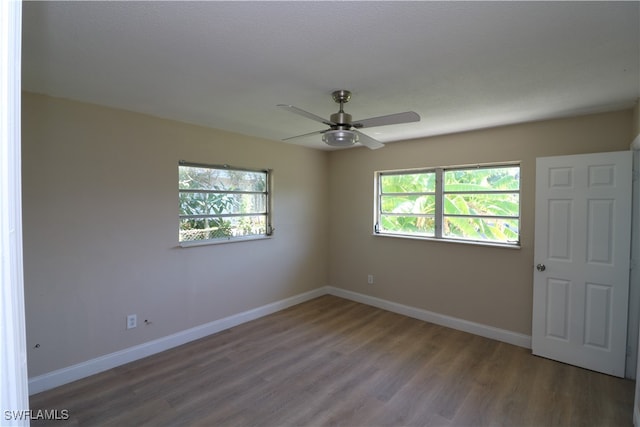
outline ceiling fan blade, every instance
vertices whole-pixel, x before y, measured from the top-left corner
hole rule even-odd
[[[294,106],[286,104],[278,104],[277,106],[295,114],[297,114],[312,120],[329,125],[327,126],[335,125],[335,123],[314,114],[306,111]]]
[[[356,130],[352,131],[358,134],[358,142],[367,147],[371,149],[376,149],[384,147],[384,144],[383,144],[379,141],[363,133]]]
[[[297,138],[300,138],[317,134],[321,134],[326,132],[328,130],[319,130],[321,131],[316,131],[299,135],[286,138],[282,139],[282,141],[285,141]]]
[[[399,113],[376,117],[360,120],[352,124],[357,129],[381,126],[421,121],[420,120],[420,116],[416,113],[412,111],[407,112]]]

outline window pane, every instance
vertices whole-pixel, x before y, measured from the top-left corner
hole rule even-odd
[[[179,218],[179,242],[206,240],[230,240],[238,237],[263,236],[271,233],[266,224],[270,222],[268,184],[268,171],[251,171],[224,166],[204,166],[181,164],[179,168],[179,178],[178,191],[180,216],[205,216],[197,219]]]
[[[235,170],[188,166],[179,166],[179,189],[196,189],[215,190],[238,191],[257,191],[261,192],[266,190],[266,173],[262,172]]]
[[[517,244],[519,240],[520,200],[520,165],[495,165],[484,167],[441,167],[410,171],[390,171],[377,173],[377,196],[376,233],[415,236],[433,237],[439,239],[460,239],[511,244]]]
[[[519,194],[515,193],[513,194],[445,194],[444,201],[444,214],[479,215],[510,216],[517,218],[519,215]]]
[[[190,220],[188,219],[181,219],[180,223],[179,238],[179,242],[219,239],[227,239],[233,237],[240,237],[266,234],[266,215],[256,215],[254,216],[249,216],[226,218],[218,218],[214,217],[203,219]]]
[[[383,213],[410,213],[435,214],[435,195],[413,195],[409,196],[381,196],[381,209]]]
[[[519,219],[499,219],[467,218],[445,217],[444,219],[443,234],[444,237],[501,242],[517,241],[519,237]]]
[[[215,215],[226,214],[249,213],[266,213],[266,194],[237,194],[203,193],[191,193],[179,192],[180,212],[181,215]]]
[[[431,216],[427,217],[387,215],[381,215],[380,231],[392,233],[409,234],[417,234],[425,236],[434,236],[435,228],[435,218]]]
[[[398,193],[435,192],[435,172],[424,172],[426,173],[400,174],[380,175],[382,193]]]
[[[520,174],[518,165],[513,167],[479,168],[446,170],[444,173],[444,191],[466,191],[470,192],[475,191],[508,190],[519,190],[519,184]]]

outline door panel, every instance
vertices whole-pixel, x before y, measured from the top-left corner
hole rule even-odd
[[[550,200],[549,203],[548,238],[548,255],[550,259],[559,260],[570,261],[571,257],[571,231],[572,205],[571,200]]]
[[[541,158],[537,159],[536,188],[535,264],[539,267],[534,272],[534,294],[532,348],[534,354],[617,376],[624,376],[629,276],[631,209],[631,151]]]
[[[585,345],[606,350],[611,347],[609,338],[610,322],[612,317],[611,296],[612,286],[590,283],[586,283],[586,290],[585,327]]]
[[[587,233],[588,237],[587,242],[587,263],[599,263],[611,265],[613,262],[612,256],[613,230],[613,221],[614,205],[613,200],[589,200],[587,209],[588,221]]]
[[[547,305],[546,322],[547,329],[545,334],[549,337],[564,340],[569,340],[568,332],[569,328],[568,321],[570,290],[570,282],[564,280],[550,279],[547,283],[546,301]]]

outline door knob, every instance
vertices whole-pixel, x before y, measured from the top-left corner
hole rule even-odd
[[[546,266],[543,264],[537,264],[536,269],[537,267],[537,270],[541,272],[546,270]]]

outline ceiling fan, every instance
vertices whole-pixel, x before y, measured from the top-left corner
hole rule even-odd
[[[343,107],[351,98],[351,92],[347,90],[337,90],[332,93],[333,100],[340,105],[339,111],[331,115],[329,120],[291,105],[285,104],[278,104],[277,106],[294,113],[329,126],[328,129],[313,132],[283,139],[286,140],[317,134],[322,134],[322,139],[327,145],[338,147],[348,147],[353,145],[357,142],[371,149],[376,149],[385,146],[381,142],[359,131],[358,129],[397,124],[416,122],[420,120],[420,116],[416,113],[412,111],[381,116],[360,120],[353,122],[350,114],[344,112]]]

